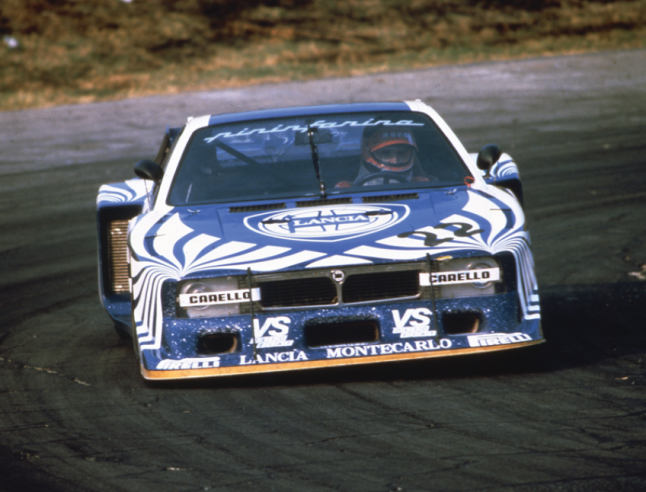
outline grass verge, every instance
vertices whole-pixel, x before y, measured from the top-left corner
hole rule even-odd
[[[408,0],[307,0],[239,1],[234,3],[221,0],[70,0],[3,0],[0,6],[0,33],[4,41],[0,46],[0,111],[110,100],[147,95],[228,88],[261,83],[417,69],[432,66],[549,55],[645,47],[646,43],[646,0],[620,0],[612,3],[604,0]]]

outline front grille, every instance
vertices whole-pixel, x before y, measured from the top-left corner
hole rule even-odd
[[[485,289],[466,283],[446,285],[430,284],[429,271],[433,273],[465,270],[470,263],[486,261],[492,262],[492,257],[474,258],[443,258],[441,262],[437,260],[378,265],[352,265],[320,269],[252,274],[238,277],[238,289],[247,289],[250,280],[252,288],[260,288],[260,298],[251,302],[244,301],[239,304],[239,314],[245,314],[267,310],[279,310],[287,308],[311,308],[327,306],[345,306],[382,301],[400,301],[417,299],[430,301],[434,299],[448,299],[488,295],[505,292],[505,282],[512,282],[514,257],[509,254],[509,258],[499,257],[497,265],[501,265],[501,281]],[[457,317],[451,321],[457,331],[466,329],[462,325],[474,326],[474,319]],[[510,266],[499,260],[509,261]]]
[[[397,266],[349,266],[342,269],[270,274],[261,274],[253,280],[253,284],[261,289],[261,298],[257,307],[270,309],[294,307],[338,305],[377,301],[387,299],[418,298],[420,294],[419,275],[426,264],[420,263],[413,264],[401,264]],[[332,276],[340,274],[345,281],[335,281]]]
[[[333,281],[327,277],[313,277],[311,278],[300,278],[263,282],[259,282],[259,286],[261,291],[261,303],[263,307],[273,308],[278,307],[311,306],[336,304],[338,300],[337,295],[336,287]]]
[[[409,270],[405,271],[393,271],[359,274],[350,275],[343,285],[343,303],[353,303],[405,297],[413,297],[419,294],[419,270]]]
[[[129,292],[128,260],[127,255],[127,238],[128,220],[114,220],[109,223],[108,228],[108,244],[109,266],[109,288],[112,293],[122,293]]]

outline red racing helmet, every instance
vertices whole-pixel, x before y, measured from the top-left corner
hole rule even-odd
[[[362,138],[362,160],[382,171],[399,172],[404,172],[409,170],[413,167],[415,153],[417,146],[413,135],[410,131],[399,129],[395,130],[379,129],[370,135]]]

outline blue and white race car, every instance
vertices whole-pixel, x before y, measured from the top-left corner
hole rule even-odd
[[[487,145],[477,155],[469,154],[445,122],[427,104],[417,101],[302,107],[190,118],[184,128],[168,129],[156,159],[141,161],[135,165],[136,179],[101,186],[98,197],[99,283],[102,302],[122,337],[131,337],[145,379],[192,378],[289,370],[468,354],[528,346],[543,342],[536,280],[522,203],[522,189],[516,164],[494,145]]]

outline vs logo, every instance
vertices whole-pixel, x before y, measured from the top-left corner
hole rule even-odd
[[[392,333],[400,334],[400,338],[429,337],[436,335],[436,331],[430,329],[431,320],[433,315],[431,311],[427,308],[412,308],[406,310],[402,316],[398,310],[391,310],[395,326]]]
[[[289,328],[288,324],[291,323],[291,318],[284,316],[266,318],[261,327],[259,320],[253,319],[254,327],[254,333],[258,348],[279,347],[284,347],[293,346],[294,340],[288,340]]]

